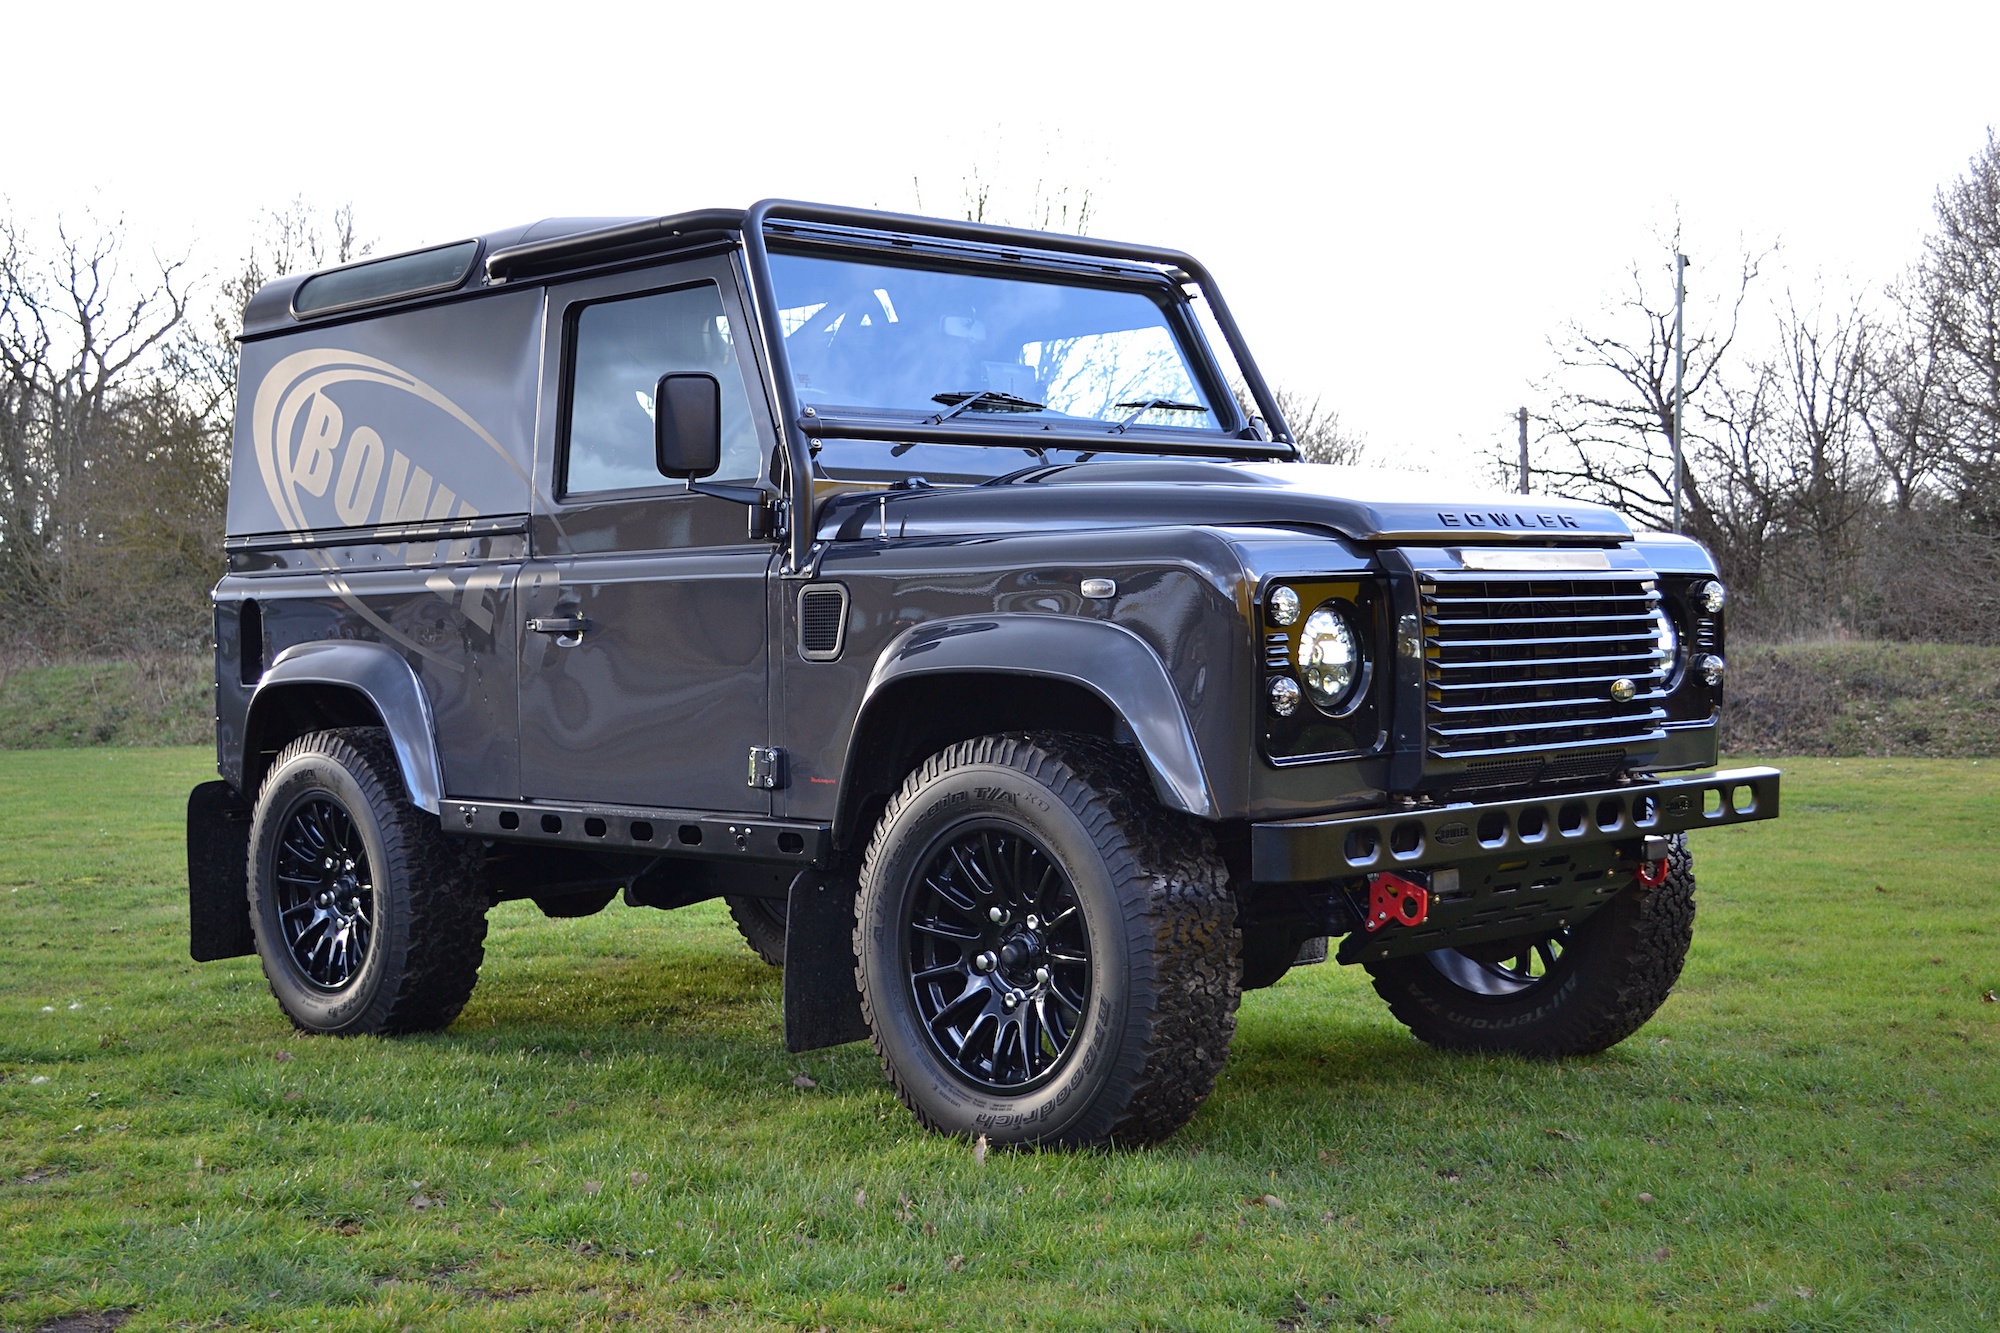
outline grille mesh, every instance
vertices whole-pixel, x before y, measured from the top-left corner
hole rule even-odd
[[[846,617],[847,597],[845,588],[838,585],[805,588],[800,594],[800,642],[802,654],[811,660],[824,660],[836,657],[841,649]]]
[[[1597,750],[1663,739],[1664,673],[1658,655],[1654,611],[1660,601],[1653,580],[1634,577],[1463,579],[1434,576],[1420,585],[1426,654],[1426,747],[1436,759],[1484,760],[1561,751]],[[1611,686],[1622,679],[1631,681],[1636,691],[1628,702],[1614,699]]]

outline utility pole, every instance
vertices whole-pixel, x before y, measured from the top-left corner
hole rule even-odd
[[[1519,472],[1518,489],[1519,493],[1525,495],[1529,493],[1528,409],[1524,406],[1518,409],[1517,417],[1519,436]]]
[[[1688,257],[1677,252],[1675,256],[1676,263],[1675,344],[1675,372],[1672,435],[1673,474],[1672,491],[1672,527],[1676,534],[1681,532],[1683,524],[1682,512],[1684,333],[1685,270],[1689,265]]]

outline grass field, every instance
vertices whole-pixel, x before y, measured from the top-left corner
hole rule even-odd
[[[117,659],[50,663],[0,654],[0,750],[102,746],[212,745],[214,668],[212,656],[160,652]]]
[[[921,1134],[890,1095],[864,1045],[791,1058],[780,1047],[778,976],[754,960],[713,905],[674,914],[616,908],[584,921],[546,921],[526,902],[496,908],[481,989],[452,1030],[405,1041],[307,1039],[284,1024],[252,959],[196,966],[185,958],[180,801],[209,765],[199,750],[100,749],[0,754],[0,1329],[102,1328],[179,1328],[954,1328],[1993,1329],[2000,1315],[2000,1004],[1984,997],[2000,985],[2000,765],[1967,761],[1804,760],[1789,766],[1785,819],[1703,834],[1697,945],[1680,988],[1655,1023],[1612,1053],[1562,1066],[1443,1056],[1408,1039],[1354,970],[1312,967],[1247,998],[1229,1068],[1201,1116],[1164,1148],[1091,1154],[991,1154]]]

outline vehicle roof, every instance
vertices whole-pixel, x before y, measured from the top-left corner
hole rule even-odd
[[[400,308],[414,303],[507,286],[509,281],[531,276],[537,278],[673,248],[700,234],[740,230],[745,210],[714,209],[654,217],[555,217],[440,244],[462,244],[468,238],[479,243],[468,276],[445,293],[430,289],[419,297],[385,299],[304,318],[293,315],[294,295],[307,280],[325,273],[439,248],[435,245],[389,255],[373,255],[333,268],[288,274],[264,284],[244,307],[242,337],[250,338],[302,328],[366,311]]]

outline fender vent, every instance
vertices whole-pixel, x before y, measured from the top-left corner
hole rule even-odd
[[[831,583],[808,586],[801,590],[799,601],[799,643],[801,656],[807,661],[830,661],[838,658],[843,648],[848,606],[848,593],[844,585]]]

